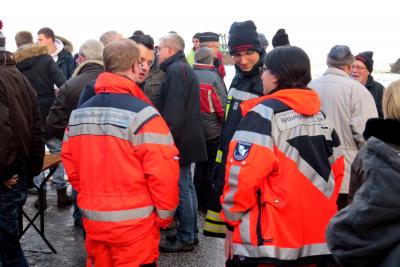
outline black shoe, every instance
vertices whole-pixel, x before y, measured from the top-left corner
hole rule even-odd
[[[194,248],[193,242],[192,244],[181,241],[178,239],[174,240],[176,241],[167,241],[159,246],[160,252],[166,252],[170,253],[175,252],[181,252],[192,251]]]
[[[193,244],[194,246],[198,245],[199,241],[199,238],[197,237],[195,238],[194,239]]]
[[[83,228],[83,224],[81,219],[74,219],[74,226],[79,228]]]

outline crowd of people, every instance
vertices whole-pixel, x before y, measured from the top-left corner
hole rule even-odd
[[[279,29],[271,40],[273,48],[267,54],[268,40],[250,20],[231,24],[229,31],[228,50],[235,66],[235,75],[228,90],[224,81],[226,74],[218,34],[210,31],[193,34],[193,48],[185,55],[185,42],[177,32],[166,33],[156,45],[151,36],[137,30],[128,38],[115,31],[107,31],[98,39],[84,41],[76,55],[72,55],[72,44],[46,27],[38,30],[36,43],[31,32],[21,31],[14,36],[18,51],[6,51],[6,37],[0,32],[0,266],[29,266],[19,242],[18,215],[26,201],[28,192],[34,193],[43,180],[42,165],[46,147],[51,153],[60,154],[62,161],[51,179],[57,191],[57,207],[62,208],[74,205],[74,225],[84,231],[88,266],[157,266],[159,253],[188,252],[200,245],[199,234],[225,239],[226,266],[296,266],[300,267],[345,266],[400,266],[400,201],[400,81],[393,82],[386,88],[373,79],[373,52],[367,51],[354,55],[347,45],[336,45],[326,54],[327,71],[320,77],[312,81],[310,59],[302,49],[291,44],[285,29]],[[205,214],[203,229],[198,228],[198,211]],[[162,229],[173,233],[160,243]],[[47,202],[35,201],[35,207],[47,208]],[[72,186],[72,196],[67,193],[67,180]]]

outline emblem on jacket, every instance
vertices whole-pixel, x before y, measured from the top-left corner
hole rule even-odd
[[[236,146],[234,152],[234,159],[238,161],[242,161],[243,160],[247,157],[251,148],[252,144],[245,142],[243,142],[239,141]]]

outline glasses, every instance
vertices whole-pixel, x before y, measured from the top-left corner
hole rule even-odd
[[[242,57],[246,59],[254,55],[255,53],[255,51],[244,51],[246,52],[237,53],[233,55],[232,56],[233,59],[236,60],[240,60]]]
[[[354,70],[364,70],[367,68],[357,65],[351,65],[351,69]]]
[[[170,48],[167,46],[159,46],[158,45],[157,50],[160,51],[164,48]]]
[[[269,69],[264,65],[265,66],[259,67],[259,74],[262,75],[263,75],[263,73],[267,70]]]

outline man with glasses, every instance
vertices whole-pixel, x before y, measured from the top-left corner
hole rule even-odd
[[[215,57],[214,58],[213,64],[218,72],[218,73],[223,80],[226,75],[226,73],[222,59],[222,54],[219,49],[220,44],[219,41],[219,36],[217,33],[209,32],[204,32],[199,35],[199,39],[200,47],[207,47],[213,49]]]
[[[207,154],[205,140],[201,125],[200,116],[200,96],[199,81],[194,72],[187,62],[184,53],[184,40],[178,34],[170,33],[160,39],[158,48],[160,67],[166,74],[160,88],[160,96],[156,101],[156,106],[169,127],[176,145],[180,153],[179,158],[180,171],[179,184],[179,204],[177,210],[178,225],[176,239],[174,240],[169,240],[165,243],[160,245],[160,251],[166,252],[190,251],[198,241],[197,212],[197,199],[192,177],[191,172],[191,163],[207,160]]]
[[[318,92],[321,102],[321,109],[327,117],[329,122],[337,132],[340,139],[345,160],[345,172],[339,196],[337,201],[338,209],[344,208],[348,203],[350,172],[351,165],[358,151],[364,144],[363,134],[366,122],[370,118],[378,116],[374,101],[372,95],[358,82],[350,78],[351,71],[354,57],[348,46],[342,45],[336,45],[330,50],[326,61],[328,68],[321,77],[311,81],[308,86]]]
[[[382,103],[382,99],[384,90],[384,86],[378,82],[372,77],[373,67],[374,62],[372,58],[374,53],[371,51],[366,51],[357,55],[353,64],[352,63],[352,68],[351,77],[359,82],[367,88],[374,98],[377,109],[378,110],[379,118],[383,118]]]
[[[229,51],[234,61],[236,72],[228,92],[228,97],[225,112],[225,121],[221,131],[220,139],[220,143],[216,158],[217,166],[214,174],[212,195],[207,212],[206,219],[203,229],[203,233],[208,236],[219,237],[225,238],[226,226],[219,216],[221,209],[220,199],[225,181],[225,170],[226,156],[229,144],[238,125],[242,117],[242,113],[239,105],[244,101],[258,97],[263,95],[263,85],[259,74],[259,70],[263,63],[261,59],[265,56],[265,51],[261,45],[259,39],[254,22],[250,20],[242,22],[234,22],[231,26],[229,33],[229,42],[228,40]]]

